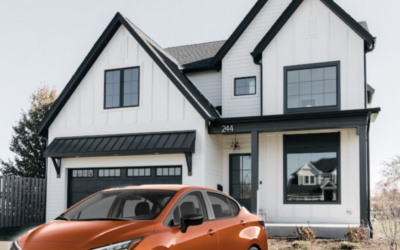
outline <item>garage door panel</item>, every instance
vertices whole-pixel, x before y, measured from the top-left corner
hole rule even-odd
[[[73,169],[69,170],[68,179],[68,207],[97,192],[105,189],[125,187],[128,186],[134,186],[150,184],[182,184],[182,177],[181,175],[182,171],[180,166],[162,166],[164,167],[129,168],[86,169]],[[167,175],[157,175],[157,168],[167,168],[180,169],[180,171],[176,171],[176,175],[169,176],[168,174],[174,174],[174,171],[169,171]],[[120,176],[103,176],[112,172],[115,173],[114,174],[119,170]],[[151,169],[149,176],[133,176],[133,172],[136,175],[148,173],[146,170]],[[129,172],[131,176],[128,176],[128,169],[133,169]],[[146,169],[143,171],[137,171],[140,169]],[[104,171],[106,170],[114,170],[112,171]],[[160,174],[162,171],[159,171]]]

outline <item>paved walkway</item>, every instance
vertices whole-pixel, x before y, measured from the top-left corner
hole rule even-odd
[[[0,250],[9,250],[11,245],[11,242],[1,241],[0,242]]]

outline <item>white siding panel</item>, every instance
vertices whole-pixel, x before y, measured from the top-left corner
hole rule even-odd
[[[341,110],[361,109],[364,108],[364,71],[363,73],[364,61],[363,40],[346,24],[340,19],[322,3],[318,0],[305,0],[272,41],[268,47],[263,52],[264,88],[264,105],[263,109],[264,115],[275,115],[284,113],[284,67],[296,65],[326,62],[337,61],[341,62]]]
[[[318,224],[323,223],[355,224],[359,223],[360,214],[359,177],[359,148],[358,144],[359,140],[355,129],[349,129],[347,130],[340,130],[341,134],[341,184],[340,188],[341,196],[341,204],[335,205],[284,205],[283,174],[284,165],[283,162],[283,134],[279,133],[273,133],[261,134],[260,143],[260,179],[263,183],[260,187],[260,197],[259,206],[267,216],[268,223],[298,223],[307,224],[307,222]],[[302,133],[320,133],[339,132],[331,130],[329,131],[310,131]]]
[[[253,62],[253,59],[250,54],[263,37],[269,30],[291,1],[289,0],[271,0],[266,3],[264,7],[228,53],[223,60],[222,79],[223,97],[222,95],[223,117],[254,116],[260,115],[261,110],[260,93],[260,67]],[[246,96],[234,97],[234,79],[241,77],[248,77],[251,76],[256,76],[257,80],[257,94],[252,96]]]
[[[63,159],[62,172],[61,178],[57,178],[51,161],[48,161],[48,189],[47,220],[52,219],[66,209],[67,189],[67,169],[73,167],[82,168],[89,167],[101,167],[153,165],[167,165],[172,163],[183,166],[183,183],[205,186],[205,175],[203,150],[206,132],[204,120],[174,85],[169,80],[130,34],[121,27],[99,57],[52,124],[49,129],[49,144],[56,137],[86,136],[93,135],[156,132],[195,130],[197,135],[196,140],[196,152],[193,156],[193,176],[189,177],[187,173],[186,161],[183,154],[173,155],[125,157],[114,157],[71,159]],[[140,66],[140,107],[104,110],[104,70],[132,67]]]
[[[222,73],[214,71],[208,71],[206,72],[190,73],[186,75],[208,100],[212,104],[216,107],[222,105]]]

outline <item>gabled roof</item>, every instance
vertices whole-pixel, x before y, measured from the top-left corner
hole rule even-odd
[[[119,13],[117,13],[112,20],[70,80],[58,98],[49,112],[43,120],[39,127],[39,134],[47,137],[48,129],[57,116],[73,93],[102,52],[122,24],[126,28],[153,60],[181,92],[185,97],[207,122],[211,121],[220,116],[212,105],[200,92],[195,86],[179,69],[177,65],[177,61],[167,53],[156,43],[128,20]]]
[[[369,33],[367,28],[364,23],[359,23],[356,21],[338,5],[332,0],[319,0],[323,3],[333,12],[344,22],[356,33],[364,40],[365,44],[365,51],[369,52],[373,50],[375,45],[375,38]],[[260,42],[255,48],[251,54],[254,58],[254,62],[259,62],[262,57],[262,53],[275,37],[298,8],[304,0],[292,0],[291,4],[287,8],[280,17],[271,28]]]
[[[222,67],[222,60],[238,40],[251,23],[268,1],[269,0],[258,0],[239,25],[225,42],[214,56],[210,58],[205,58],[199,61],[197,61],[184,65],[182,72],[186,73],[202,71],[209,70],[215,70],[220,71]]]
[[[178,64],[185,68],[190,66],[201,62],[208,59],[212,59],[218,52],[227,40],[222,40],[224,41],[219,41],[203,43],[166,48],[164,50],[177,60]]]

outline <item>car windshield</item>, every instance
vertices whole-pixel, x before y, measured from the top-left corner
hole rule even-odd
[[[176,192],[172,191],[142,190],[114,190],[100,193],[84,201],[60,216],[56,219],[63,220],[151,220],[156,218],[161,212]]]

